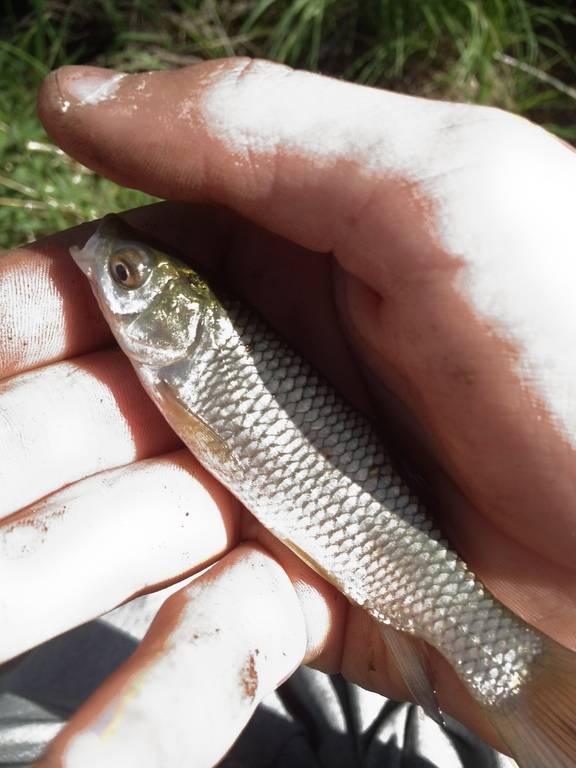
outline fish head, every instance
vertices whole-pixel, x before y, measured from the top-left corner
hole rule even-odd
[[[111,215],[105,217],[83,248],[72,247],[70,252],[74,260],[87,277],[103,314],[121,347],[132,360],[145,365],[158,367],[172,364],[191,354],[196,340],[209,318],[220,305],[207,283],[198,273],[179,260],[143,242],[141,236],[118,217]]]

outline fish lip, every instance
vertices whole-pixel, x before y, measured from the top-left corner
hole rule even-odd
[[[91,277],[92,271],[91,262],[86,253],[86,247],[82,249],[77,246],[72,246],[68,251],[76,264],[87,277]]]
[[[88,240],[82,249],[75,245],[70,247],[69,251],[71,256],[76,264],[89,279],[92,275],[93,271],[94,255],[98,240],[100,239],[96,231]]]
[[[93,273],[93,268],[95,260],[95,254],[100,253],[107,240],[119,235],[124,225],[121,219],[113,214],[108,214],[98,223],[96,229],[86,242],[82,248],[76,245],[72,246],[69,250],[70,254],[77,265],[87,277],[91,277]]]

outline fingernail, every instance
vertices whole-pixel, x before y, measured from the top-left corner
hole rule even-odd
[[[66,66],[52,73],[59,94],[60,110],[66,113],[72,106],[79,106],[94,105],[111,100],[116,97],[120,82],[128,75],[121,73],[101,68],[80,66]]]

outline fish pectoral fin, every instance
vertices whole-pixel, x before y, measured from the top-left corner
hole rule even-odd
[[[162,411],[166,419],[187,446],[201,463],[207,467],[227,476],[237,479],[243,470],[239,461],[223,438],[198,415],[190,411],[172,386],[164,381],[160,381],[156,387],[156,391],[162,401]]]
[[[427,715],[441,725],[445,725],[443,717],[438,705],[435,691],[431,682],[430,665],[423,641],[384,624],[379,624],[379,631],[399,670],[405,683],[417,704],[425,711]]]

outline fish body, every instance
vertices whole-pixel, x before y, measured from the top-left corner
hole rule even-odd
[[[545,720],[539,701],[554,709],[545,691],[552,690],[557,679],[560,698],[570,700],[573,694],[560,679],[575,672],[574,655],[529,626],[496,600],[441,536],[426,509],[397,470],[373,425],[341,397],[329,382],[244,302],[211,285],[190,267],[147,246],[115,219],[108,216],[82,250],[73,250],[73,257],[89,278],[100,305],[120,345],[131,360],[148,393],[197,459],[244,503],[260,522],[348,597],[380,622],[410,689],[432,714],[436,707],[422,658],[413,644],[393,639],[386,626],[428,643],[442,653],[515,753],[523,768],[576,766],[566,713],[553,714],[554,739],[531,723],[536,713]]]

